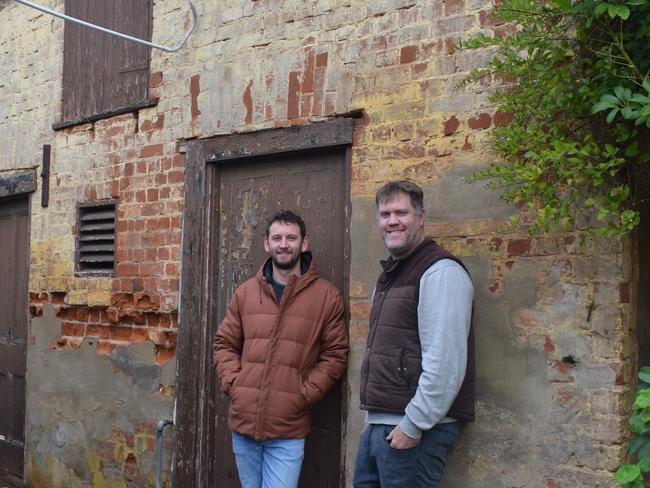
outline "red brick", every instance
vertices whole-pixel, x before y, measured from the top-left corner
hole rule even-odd
[[[509,256],[514,256],[529,255],[531,248],[531,243],[530,239],[516,239],[508,241],[507,252]]]
[[[163,154],[163,150],[164,146],[163,144],[157,144],[153,145],[144,146],[140,152],[140,157],[145,158],[155,156],[159,156]]]
[[[619,284],[619,299],[620,303],[629,303],[630,301],[630,297],[629,282],[624,282]]]
[[[185,164],[185,155],[183,154],[175,154],[172,158],[172,166],[175,168],[184,168]]]
[[[551,366],[556,369],[562,373],[566,373],[574,369],[575,369],[576,365],[574,362],[562,361],[558,360],[555,360],[551,361]]]
[[[190,84],[191,106],[191,118],[196,119],[201,113],[201,112],[198,106],[198,98],[200,91],[200,74],[195,74],[190,79]]]
[[[158,327],[160,324],[160,315],[156,312],[147,312],[143,315],[145,315],[146,321],[147,326],[152,327]]]
[[[156,88],[160,86],[162,86],[163,78],[163,74],[160,70],[156,72],[150,73],[149,80],[149,87],[152,88]]]
[[[300,108],[299,104],[300,88],[300,73],[296,71],[289,72],[288,93],[287,116],[289,119],[293,118],[298,117]]]
[[[355,300],[350,302],[350,320],[367,320],[370,315],[370,303],[366,300]]]
[[[127,263],[117,263],[117,274],[123,276],[137,276],[139,270],[137,264]]]
[[[109,333],[110,339],[114,340],[131,341],[132,332],[132,328],[130,327],[121,326],[117,325],[110,326],[110,331]]]
[[[410,63],[415,61],[417,56],[417,46],[406,46],[401,49],[400,54],[400,64],[405,64]]]
[[[156,351],[154,363],[159,366],[161,366],[165,364],[175,356],[175,347],[169,347],[157,346]]]
[[[354,343],[365,342],[368,336],[368,321],[367,320],[363,321],[352,321],[350,324],[350,329],[349,338],[350,342]]]
[[[460,125],[460,123],[456,117],[457,116],[452,116],[451,118],[446,121],[445,120],[444,126],[443,133],[445,136],[449,136],[456,132]]]
[[[246,109],[246,113],[244,123],[247,124],[251,124],[253,121],[253,107],[252,92],[253,80],[250,81],[245,90],[243,94],[242,99],[244,105]]]
[[[149,340],[149,328],[145,327],[132,327],[132,333],[131,340],[134,342],[141,343]]]
[[[135,295],[135,302],[136,300],[135,306],[140,309],[147,309],[156,308],[160,303],[159,297],[146,294],[141,294],[139,293]]]
[[[157,202],[159,198],[159,193],[158,189],[154,188],[150,188],[148,189],[147,190],[147,201],[150,202]]]
[[[170,314],[160,314],[159,317],[159,323],[160,327],[167,328],[172,327],[172,318]]]
[[[163,208],[162,204],[158,203],[148,203],[141,206],[141,212],[140,212],[142,216],[152,216],[159,215],[163,212]]]
[[[470,128],[475,130],[482,129],[486,129],[490,127],[491,123],[491,118],[489,114],[485,113],[481,113],[477,118],[471,118],[467,121]]]
[[[61,327],[61,333],[63,336],[84,337],[86,334],[86,323],[66,322],[62,322]]]
[[[133,290],[135,292],[139,292],[143,291],[144,287],[144,282],[143,278],[139,277],[135,277],[132,282]]]
[[[312,93],[314,90],[314,83],[315,61],[315,56],[311,48],[305,49],[306,55],[306,63],[301,90],[302,93]]]
[[[119,190],[122,191],[127,190],[131,185],[131,177],[124,177],[119,179]]]
[[[328,52],[325,52],[317,54],[316,59],[316,67],[323,67],[327,66],[328,60]]]
[[[88,324],[86,328],[86,335],[92,337],[100,339],[108,339],[110,336],[110,331],[111,327],[98,324]]]
[[[61,304],[65,303],[65,299],[67,294],[66,292],[51,292],[49,296],[49,302],[52,304]]]
[[[464,0],[446,0],[444,1],[445,9],[445,15],[451,15],[460,11],[464,8]]]
[[[120,293],[118,294],[113,294],[111,297],[111,306],[119,308],[123,308],[128,307],[133,305],[134,301],[133,295],[129,293]]]
[[[180,170],[174,170],[176,171],[171,171],[167,173],[167,181],[169,184],[178,183],[182,183],[184,180],[184,171]]]

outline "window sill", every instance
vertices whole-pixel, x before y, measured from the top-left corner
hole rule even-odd
[[[147,100],[124,107],[101,113],[88,116],[83,118],[57,123],[52,125],[52,129],[56,131],[79,125],[95,122],[95,121],[108,118],[126,113],[133,112],[145,108],[153,107],[158,104],[158,100],[156,97],[155,99]]]

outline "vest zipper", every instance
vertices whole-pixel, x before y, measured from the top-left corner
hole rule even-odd
[[[370,352],[376,334],[378,319],[386,294],[386,290],[382,290],[379,294],[377,306],[377,313],[373,316],[371,307],[371,319],[373,323],[371,323],[370,334],[367,342],[366,353],[367,360],[365,366],[365,371],[361,374],[365,374],[366,380],[364,384],[364,388],[362,398],[366,399],[367,394],[368,378],[369,374]],[[363,399],[361,402],[363,407]]]

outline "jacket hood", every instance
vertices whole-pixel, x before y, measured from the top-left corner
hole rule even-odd
[[[302,252],[300,257],[301,271],[301,276],[292,276],[286,286],[288,288],[292,288],[294,294],[298,292],[310,283],[319,277],[318,271],[315,259],[310,251]],[[272,296],[274,296],[271,283],[272,281],[272,259],[269,257],[260,268],[256,276],[256,278],[263,289]]]

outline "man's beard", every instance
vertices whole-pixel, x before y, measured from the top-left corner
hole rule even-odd
[[[299,253],[289,261],[285,262],[279,262],[273,254],[271,257],[274,266],[278,269],[284,270],[288,270],[293,269],[296,264],[299,260],[301,256],[301,254]]]

